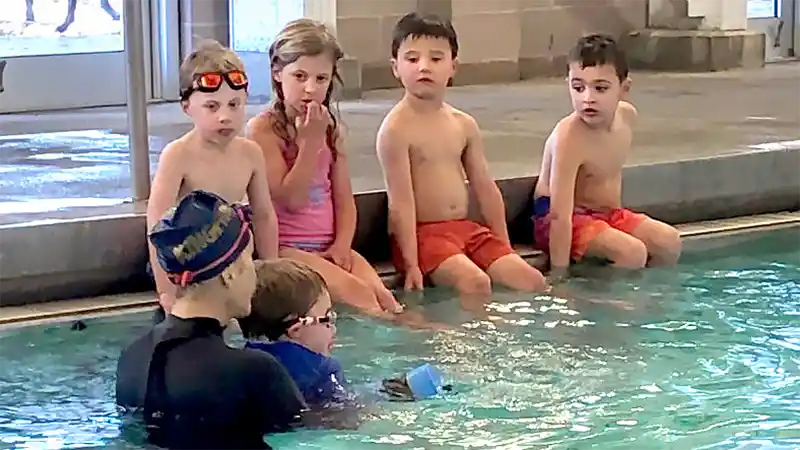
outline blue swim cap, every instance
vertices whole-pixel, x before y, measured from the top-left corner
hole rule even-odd
[[[248,220],[241,206],[231,204],[213,193],[197,190],[188,194],[153,227],[149,234],[150,241],[155,247],[159,263],[166,272],[173,283],[184,287],[214,278],[220,274],[240,256],[251,240],[251,233]]]

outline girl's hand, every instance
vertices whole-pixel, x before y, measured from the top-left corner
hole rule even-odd
[[[300,142],[319,142],[324,144],[328,127],[333,123],[328,109],[322,104],[315,102],[310,102],[306,104],[304,115],[295,118],[295,125],[297,132],[297,140]]]
[[[334,243],[325,251],[319,254],[320,256],[332,262],[346,271],[350,272],[352,268],[352,258],[351,249],[348,247]]]

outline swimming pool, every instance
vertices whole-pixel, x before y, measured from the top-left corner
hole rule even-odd
[[[351,317],[342,318],[336,352],[357,390],[368,391],[373,383],[425,361],[434,361],[455,383],[456,394],[422,403],[376,403],[369,409],[370,419],[357,431],[304,431],[271,437],[268,442],[280,449],[510,449],[712,449],[755,448],[788,449],[800,446],[800,228],[711,240],[691,244],[678,270],[649,270],[638,276],[610,280],[585,278],[572,281],[570,287],[577,295],[624,302],[634,309],[611,304],[498,294],[490,306],[491,320],[471,321],[452,332],[438,333],[401,329]],[[65,324],[0,331],[0,448],[142,448],[119,437],[119,422],[113,402],[115,361],[122,346],[146,329],[149,316],[138,314],[91,320],[84,331],[73,331]],[[429,306],[438,320],[458,322],[458,303],[445,299]]]

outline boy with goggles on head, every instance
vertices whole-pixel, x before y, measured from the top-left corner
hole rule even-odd
[[[270,194],[264,158],[259,146],[248,140],[238,136],[245,122],[248,80],[241,59],[231,50],[212,40],[201,42],[180,66],[180,92],[182,109],[191,118],[194,125],[192,130],[167,145],[162,152],[152,185],[147,211],[148,229],[155,225],[165,212],[192,190],[202,190],[214,193],[230,203],[237,203],[249,199],[256,252],[260,258],[276,258],[278,249],[277,221]],[[175,288],[157,262],[154,247],[150,245],[150,261],[161,305],[168,313],[175,297]]]

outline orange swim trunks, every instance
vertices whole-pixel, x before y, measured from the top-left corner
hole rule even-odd
[[[646,215],[634,212],[624,208],[616,208],[603,211],[580,207],[576,207],[573,213],[572,222],[572,237],[571,258],[576,261],[580,261],[586,253],[590,242],[606,229],[611,228],[630,234],[646,219]],[[549,197],[538,197],[534,203],[534,213],[533,217],[535,248],[546,253],[549,251],[549,234],[550,228]]]
[[[494,234],[489,228],[466,219],[458,220],[421,223],[417,224],[418,260],[419,266],[423,275],[428,275],[447,259],[455,255],[464,254],[484,271],[498,259],[515,252],[510,246]],[[392,239],[392,261],[399,273],[405,270],[404,260],[399,247],[394,239]]]

